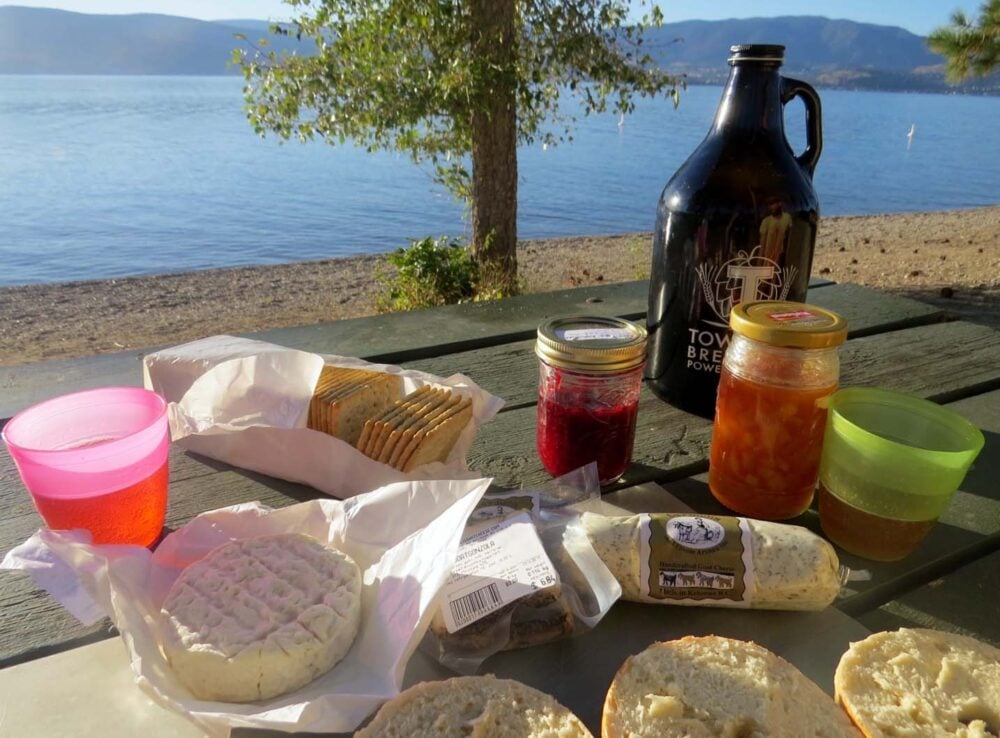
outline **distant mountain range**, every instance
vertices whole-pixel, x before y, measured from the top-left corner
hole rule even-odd
[[[111,15],[84,14],[52,9],[0,5],[0,74],[161,75],[218,75],[237,72],[229,64],[233,49],[247,44],[235,36],[243,32],[251,42],[268,35],[268,22],[255,20],[214,22],[157,14]],[[293,39],[275,36],[269,38],[269,49],[294,50],[299,44]]]
[[[689,83],[722,83],[728,72],[726,57],[732,43],[781,43],[787,47],[784,72],[823,87],[991,94],[1000,94],[1000,74],[954,87],[945,83],[942,58],[928,50],[924,39],[901,28],[810,16],[677,22],[647,32],[646,50],[663,66],[685,77]],[[179,75],[214,75],[236,73],[229,63],[233,49],[268,35],[270,50],[308,52],[310,46],[282,36],[269,36],[267,21],[243,19],[210,22],[165,15],[90,15],[50,9],[0,5],[0,74]],[[248,41],[240,40],[236,34],[245,34]]]

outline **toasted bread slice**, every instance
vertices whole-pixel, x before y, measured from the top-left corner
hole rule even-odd
[[[460,738],[473,735],[494,738],[592,738],[592,734],[576,716],[550,696],[518,682],[487,676],[468,676],[416,684],[382,706],[371,722],[356,733],[354,738]]]
[[[862,738],[843,711],[820,688],[793,665],[755,643],[716,636],[688,636],[678,640],[655,643],[624,661],[607,691],[602,718],[602,738],[689,738],[693,736],[764,736],[796,738]]]
[[[852,645],[841,658],[834,676],[835,698],[866,738],[885,738],[904,735],[919,738],[994,736],[1000,732],[1000,649],[967,636],[928,629],[902,628],[896,631],[875,633]]]

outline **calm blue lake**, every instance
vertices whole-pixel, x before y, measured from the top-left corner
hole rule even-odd
[[[241,79],[233,77],[64,77],[0,76],[0,286],[323,258],[391,250],[419,236],[467,233],[462,208],[432,183],[428,171],[395,154],[369,154],[354,148],[260,139],[251,130],[242,112]],[[825,148],[815,177],[824,215],[937,210],[992,204],[1000,200],[1000,98],[833,91],[823,91]],[[644,101],[622,127],[612,114],[580,119],[573,142],[545,150],[538,146],[520,152],[519,235],[526,238],[650,230],[656,202],[664,183],[705,135],[719,99],[720,87],[689,88],[676,111],[668,101]],[[787,111],[789,138],[798,150],[804,141],[802,108],[794,102]],[[906,135],[912,123],[917,129],[909,150]]]

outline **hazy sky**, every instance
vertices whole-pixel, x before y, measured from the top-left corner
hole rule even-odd
[[[977,15],[982,0],[819,0],[690,0],[659,0],[667,21],[693,19],[712,20],[737,17],[792,15],[823,15],[833,18],[843,18],[886,25],[897,25],[924,36],[934,27],[946,24],[953,10],[962,9],[971,15]],[[290,9],[279,0],[21,0],[4,4],[49,7],[88,13],[111,13],[116,14],[150,12],[184,16],[209,20],[231,18],[288,19]],[[634,6],[639,7],[639,0],[632,0]]]

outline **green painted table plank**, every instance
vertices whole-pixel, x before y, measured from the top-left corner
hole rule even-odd
[[[648,287],[644,280],[520,296],[503,300],[442,307],[428,310],[352,319],[245,334],[250,337],[304,350],[353,356],[393,363],[523,339],[533,335],[538,323],[550,316],[587,313],[637,319],[645,314]],[[101,386],[141,384],[141,358],[157,348],[146,349],[77,359],[55,360],[0,368],[0,418],[9,417],[19,410],[54,395]],[[833,284],[826,280],[813,280],[812,287],[826,287]],[[814,289],[812,294],[818,295],[824,290]]]
[[[879,386],[942,401],[1000,386],[1000,333],[983,326],[960,322],[924,326],[851,340],[841,349],[842,386]],[[471,465],[506,486],[516,486],[523,481],[534,483],[546,477],[535,452],[535,400],[537,372],[529,341],[518,351],[515,345],[504,348],[502,357],[493,349],[467,355],[461,364],[462,370],[485,388],[498,393],[516,409],[501,414],[482,429],[469,457]],[[628,470],[623,485],[671,479],[703,471],[707,466],[707,454],[711,431],[711,422],[682,412],[660,401],[644,388],[640,401],[633,467]],[[952,354],[956,345],[964,346],[961,362],[942,362],[939,357]]]
[[[124,352],[77,359],[54,360],[0,368],[0,418],[8,418],[18,411],[50,397],[70,392],[104,386],[136,386],[142,383],[142,352]]]
[[[957,323],[928,325],[851,340],[844,349],[845,383],[878,378],[878,383],[932,397],[957,395],[1000,381],[1000,337],[984,328]],[[536,369],[528,340],[510,348],[506,365],[497,359],[506,349],[483,349],[451,355],[441,365],[467,372],[502,396],[521,400],[523,406],[502,414],[484,428],[469,459],[473,467],[497,476],[500,483],[515,485],[548,479],[537,463],[534,447],[534,386]],[[710,432],[709,423],[671,408],[644,392],[635,461],[626,478],[628,484],[649,480],[671,480],[670,489],[693,500],[707,496],[697,480],[682,478],[705,470]],[[167,524],[177,526],[203,510],[256,499],[278,506],[317,496],[315,490],[243,471],[177,451],[172,454],[171,504]],[[107,636],[107,624],[83,629],[23,576],[4,572],[4,587],[0,589],[0,666],[67,644]],[[0,499],[7,514],[0,522],[0,552],[4,552],[34,531],[40,523],[5,452],[0,452]],[[912,309],[911,301],[892,302],[869,324],[900,325],[900,321],[937,320],[936,313]],[[876,313],[863,307],[866,291],[840,287],[815,291],[831,293],[823,299],[858,305],[858,322]],[[964,346],[959,362],[943,362],[937,357],[954,354],[955,345]],[[933,535],[946,535],[952,526],[940,525]],[[432,360],[423,359],[413,363],[421,366]]]
[[[391,314],[257,333],[254,337],[288,346],[316,352],[371,357],[390,362],[405,361],[504,343],[531,335],[541,320],[559,315],[588,313],[637,319],[645,314],[648,288],[645,281],[629,282],[527,295],[503,300],[447,306],[426,310]]]
[[[634,318],[644,315],[648,288],[644,280],[521,296],[504,300],[449,306],[427,310],[352,319],[245,334],[249,337],[315,352],[355,356],[392,362],[490,345],[530,335],[544,316],[588,312]],[[56,360],[11,367],[0,367],[0,417],[8,417],[18,410],[57,394],[99,386],[141,384],[141,358],[157,348],[77,359]]]
[[[857,619],[871,630],[891,630],[901,627],[923,627],[970,635],[1000,648],[1000,629],[997,622],[997,604],[1000,591],[1000,550],[972,562],[878,608],[858,615]]]
[[[1000,334],[969,323],[931,325],[851,340],[844,349],[845,385],[877,377],[879,384],[928,396],[960,392],[963,386],[978,386],[1000,379]],[[683,477],[705,471],[711,429],[709,422],[674,409],[644,391],[634,462],[620,486],[652,480],[671,483],[667,486],[706,513],[711,500],[701,482]],[[204,510],[256,499],[275,505],[285,505],[317,495],[310,489],[174,451],[172,455],[172,477],[169,525],[178,525]],[[24,577],[3,573],[7,579],[0,593],[0,664],[17,659],[39,647],[57,647],[59,642],[106,633],[106,625],[84,630]],[[547,480],[534,449],[535,407],[527,406],[502,414],[484,427],[470,455],[471,466],[496,477],[499,485],[514,486]],[[0,452],[0,496],[7,514],[0,520],[0,550],[4,552],[30,535],[40,524],[6,452]],[[969,543],[971,533],[946,521],[929,538],[934,551],[960,549]],[[969,347],[958,366],[933,359],[951,349],[956,342]],[[521,371],[533,388],[534,359],[520,351]],[[912,560],[886,570],[888,579],[899,579],[916,566]],[[512,383],[514,371],[510,365],[497,369]],[[963,404],[982,409],[987,402],[976,397]],[[975,508],[969,514],[974,519],[983,519]],[[929,565],[939,560],[931,555]],[[804,520],[814,528],[817,522]]]
[[[206,510],[257,500],[273,507],[281,507],[322,496],[312,488],[238,469],[185,452],[176,447],[171,450],[171,480],[166,533]],[[2,571],[0,575],[3,585],[0,589],[0,668],[53,651],[61,650],[64,643],[82,644],[111,634],[110,622],[106,619],[89,628],[81,625],[22,573]],[[0,455],[0,486],[5,513],[0,519],[0,556],[33,534],[42,524],[22,486],[8,454],[4,451]]]
[[[484,388],[506,400],[506,409],[511,410],[535,402],[537,372],[533,337],[526,340],[420,360],[404,362],[405,366],[444,376],[459,371],[469,376]],[[852,338],[868,336],[909,327],[938,323],[942,318],[941,312],[933,307],[911,300],[883,294],[857,285],[841,284],[810,292],[810,301],[841,314],[849,323]],[[849,363],[845,355],[844,364]]]

